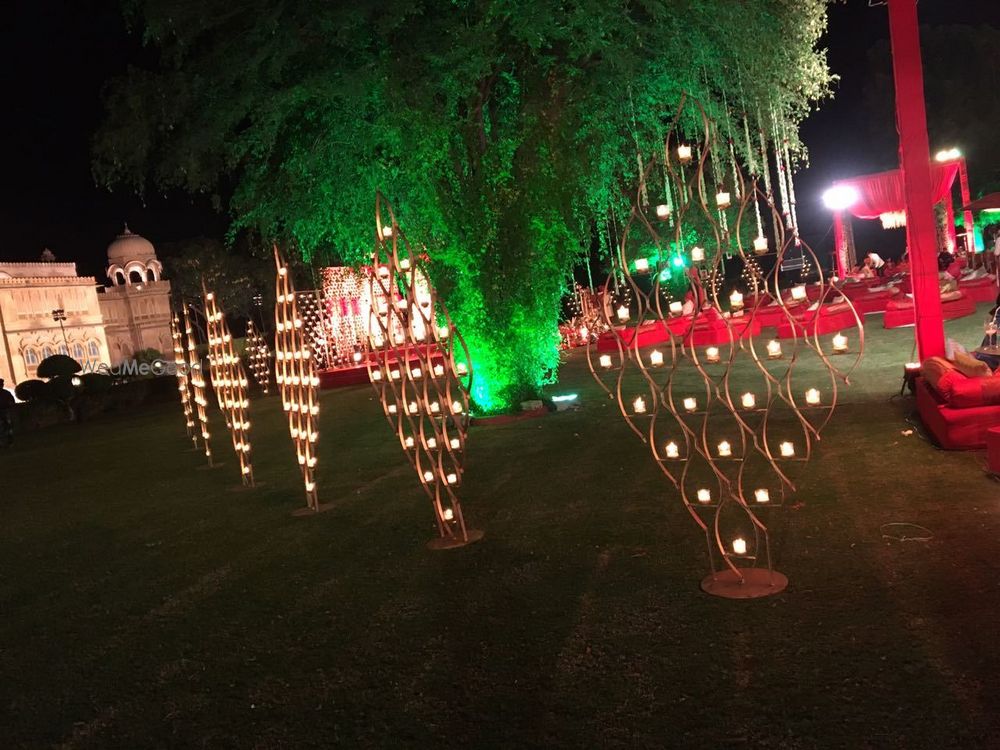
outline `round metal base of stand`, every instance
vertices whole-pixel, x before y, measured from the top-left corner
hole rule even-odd
[[[478,541],[483,538],[484,532],[480,530],[467,529],[466,539],[462,539],[458,537],[440,537],[433,539],[427,543],[427,548],[433,550],[441,550],[459,548]]]
[[[787,587],[788,581],[786,576],[776,571],[770,571],[765,568],[749,568],[739,569],[739,575],[728,569],[705,577],[700,584],[703,591],[711,595],[731,599],[746,599],[759,598],[779,593]]]
[[[306,506],[308,507],[298,508],[290,514],[294,517],[310,517],[334,508],[334,503],[326,503],[324,504],[319,504],[316,509]]]

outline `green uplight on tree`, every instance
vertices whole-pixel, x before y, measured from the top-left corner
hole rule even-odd
[[[260,3],[235,4],[228,0],[123,0],[132,26],[154,50],[155,68],[134,67],[107,88],[107,119],[94,141],[94,173],[105,184],[209,194],[233,216],[233,228],[267,248],[274,238],[307,260],[362,265],[371,260],[375,190],[391,199],[409,239],[427,249],[430,276],[471,350],[476,410],[493,413],[533,396],[555,379],[560,357],[558,326],[562,297],[574,266],[587,254],[595,235],[609,253],[609,217],[627,217],[632,203],[621,187],[637,183],[637,155],[661,150],[663,130],[684,92],[701,101],[722,132],[739,132],[739,123],[728,123],[735,94],[775,110],[793,136],[810,103],[828,94],[830,75],[817,43],[825,28],[826,0],[671,0],[650,4],[611,0],[599,4],[533,0],[397,4],[388,15],[376,0],[347,3],[280,2],[261,14]],[[681,125],[696,131],[702,123],[695,117]],[[646,254],[651,269],[662,259]]]

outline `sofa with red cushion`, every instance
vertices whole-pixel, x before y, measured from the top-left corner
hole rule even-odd
[[[920,375],[915,383],[917,409],[923,424],[942,448],[954,450],[982,448],[986,446],[987,433],[991,428],[1000,426],[1000,376],[968,377],[951,362],[939,357],[932,357],[922,363]]]
[[[883,326],[887,329],[913,325],[915,320],[913,299],[904,296],[900,298],[895,298],[888,302],[883,320]],[[950,320],[976,314],[976,303],[965,294],[959,291],[947,293],[941,297],[942,303],[942,316],[944,320]]]

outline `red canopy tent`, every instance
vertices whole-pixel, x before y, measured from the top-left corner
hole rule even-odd
[[[845,209],[834,212],[834,227],[837,269],[838,275],[842,278],[851,270],[848,264],[846,235],[844,230],[844,210],[859,219],[876,219],[900,213],[905,218],[906,201],[901,170],[897,169],[878,173],[853,177],[835,182],[832,187],[842,189],[853,198]],[[948,218],[948,224],[953,246],[955,241],[951,189],[959,170],[958,162],[935,163],[931,163],[931,186],[933,204],[944,199]]]

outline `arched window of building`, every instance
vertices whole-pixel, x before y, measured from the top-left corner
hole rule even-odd
[[[82,363],[85,357],[84,349],[82,345],[78,343],[74,343],[72,347],[72,354],[73,358]]]
[[[97,341],[91,340],[88,344],[88,350],[89,356],[93,358],[97,358],[100,356],[100,352],[99,347]]]
[[[37,349],[33,348],[29,348],[25,350],[25,361],[28,366],[36,366],[40,363],[39,355]]]
[[[134,269],[129,272],[129,279],[131,283],[135,284],[139,284],[143,283],[144,279],[142,272],[139,270]]]
[[[149,268],[147,271],[148,279],[146,279],[150,282],[155,282],[157,279],[153,268]]]
[[[69,356],[68,348],[65,343],[62,343],[57,346],[58,353],[65,356]]]
[[[122,285],[126,284],[126,276],[124,270],[119,269],[115,271],[115,275],[116,283]]]
[[[53,349],[49,346],[45,345],[42,350],[42,360],[46,359],[49,357],[53,356]]]

